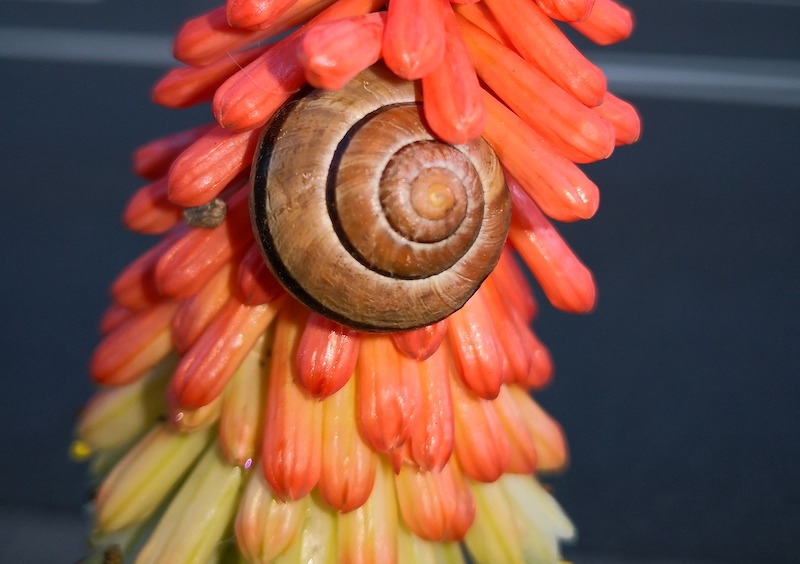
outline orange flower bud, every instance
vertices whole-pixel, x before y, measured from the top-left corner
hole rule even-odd
[[[443,0],[390,0],[388,10],[382,50],[384,60],[389,68],[400,77],[412,80],[421,78],[434,71],[441,63],[444,57],[445,49],[444,10],[449,8]]]
[[[296,360],[299,381],[312,396],[324,398],[333,394],[347,383],[355,369],[359,350],[359,338],[356,332],[316,313],[312,313],[305,326],[298,346]]]
[[[256,147],[259,135],[258,131],[233,133],[216,126],[192,144],[175,159],[168,175],[168,188],[170,200],[179,205],[187,207],[206,204],[218,195],[235,180],[239,174],[249,169]]]
[[[134,310],[140,310],[151,306],[161,301],[162,297],[155,283],[155,268],[158,261],[165,252],[181,238],[185,235],[188,229],[185,225],[179,225],[166,235],[161,241],[130,264],[120,273],[112,284],[111,289],[112,297],[122,306]]]
[[[474,480],[489,482],[496,480],[507,470],[510,457],[508,441],[503,430],[501,422],[491,400],[481,398],[465,387],[458,378],[453,378],[451,386],[455,419],[455,453],[460,467],[466,475]]]
[[[321,401],[309,395],[298,382],[294,358],[302,329],[306,322],[307,312],[296,303],[291,303],[277,321],[268,378],[262,451],[262,469],[267,481],[279,499],[296,500],[308,495],[320,479],[322,459],[322,429],[323,413]]]
[[[160,292],[165,295],[181,299],[197,293],[227,261],[243,252],[246,247],[252,240],[252,230],[250,226],[246,190],[241,190],[229,200],[227,215],[222,224],[215,228],[194,228],[168,248],[158,260],[155,269],[155,280]]]
[[[274,318],[281,304],[276,302],[260,306],[246,306],[231,297],[220,310],[200,337],[182,357],[173,377],[171,388],[179,404],[185,407],[200,407],[214,400],[220,393],[239,366],[260,335]]]
[[[214,124],[207,124],[155,139],[143,145],[134,151],[132,158],[134,173],[149,180],[155,180],[166,175],[174,159],[189,146],[212,128]]]
[[[387,452],[404,444],[413,432],[421,400],[421,392],[417,364],[399,353],[388,336],[363,334],[356,369],[357,400],[358,404],[357,413],[360,429],[366,441],[375,449],[381,452]]]
[[[509,233],[509,239],[533,273],[549,300],[554,306],[567,311],[578,312],[588,312],[595,306],[596,290],[592,274],[578,259],[553,227],[546,219],[535,205],[522,191],[513,178],[507,177],[512,201],[512,223]]]
[[[606,88],[606,79],[602,71],[586,59],[572,44],[551,19],[529,0],[486,0],[487,4],[522,57],[533,64],[559,86],[587,106],[596,106],[602,103]]]
[[[610,93],[606,93],[603,103],[592,109],[615,127],[615,141],[617,146],[631,144],[638,140],[641,130],[641,124],[639,116],[633,105],[621,99]]]
[[[586,19],[571,22],[572,27],[592,41],[600,45],[609,45],[627,39],[633,31],[633,15],[629,9],[612,0],[594,0],[594,6]]]
[[[298,52],[298,57],[305,70],[306,80],[313,86],[330,90],[340,89],[360,72],[380,59],[385,16],[384,12],[373,13],[340,20],[330,23],[313,26],[303,36]]]
[[[517,179],[520,185],[525,191],[549,217],[562,221],[573,221],[592,217],[599,206],[599,191],[596,185],[575,165],[555,150],[553,146],[504,105],[487,93],[485,99],[489,116],[484,135],[496,153],[507,173]],[[512,135],[517,141],[512,144],[504,142]]]
[[[509,394],[515,403],[522,421],[534,438],[538,460],[537,469],[544,472],[554,472],[564,468],[568,460],[568,454],[566,440],[562,429],[530,396],[525,390],[516,386],[509,386]]]
[[[372,491],[379,457],[364,441],[359,434],[355,417],[347,416],[356,413],[356,396],[355,383],[351,378],[343,388],[322,402],[323,415],[322,460],[322,469],[319,482],[319,492],[322,499],[336,510],[344,512],[351,511],[365,504]]]
[[[614,127],[552,82],[538,70],[513,51],[507,48],[464,18],[459,18],[458,23],[480,78],[518,115],[572,161],[584,163],[607,158],[614,149]]]
[[[172,321],[173,340],[178,351],[185,352],[194,344],[223,306],[231,298],[233,286],[232,274],[233,270],[233,264],[226,264],[219,269],[210,280],[199,292],[181,302]]]
[[[368,564],[397,564],[397,540],[398,518],[396,503],[396,496],[392,477],[388,465],[381,463],[376,474],[374,487],[367,503],[351,512],[339,514],[337,518],[337,543],[338,553],[337,562]]]
[[[308,498],[296,501],[284,501],[278,498],[265,481],[263,474],[257,470],[250,475],[241,500],[235,521],[234,529],[238,545],[243,554],[248,560],[260,562],[271,562],[287,551],[295,540],[302,535],[301,530],[309,504]]]
[[[119,385],[130,383],[143,375],[145,371],[154,366],[169,353],[172,347],[169,325],[177,306],[176,302],[166,301],[149,309],[136,313],[113,330],[102,340],[93,353],[90,363],[90,372],[95,381],[102,384]]]
[[[454,446],[454,425],[448,354],[445,347],[440,347],[432,356],[418,364],[421,393],[421,400],[415,426],[410,438],[410,457],[420,469],[428,471],[440,471],[450,461]]]
[[[244,303],[251,305],[261,305],[269,302],[285,293],[283,288],[268,268],[263,258],[258,244],[253,243],[244,254],[238,270],[238,284]]]
[[[544,13],[551,18],[567,22],[572,22],[584,20],[590,13],[596,0],[535,0]]]
[[[262,28],[267,26],[274,22],[279,16],[294,5],[298,0],[229,0],[226,5],[226,15],[229,25],[239,28]]]
[[[230,57],[225,57],[205,65],[183,67],[170,70],[156,83],[151,94],[153,101],[163,106],[171,108],[184,108],[210,100],[219,86],[232,74],[251,62],[265,51],[267,47],[256,47],[245,51],[230,53]]]
[[[424,360],[437,351],[446,334],[447,324],[446,319],[434,324],[403,332],[392,333],[391,335],[395,345],[399,351],[411,359],[420,360]]]
[[[482,398],[491,399],[496,397],[509,369],[508,361],[500,344],[492,320],[492,315],[486,304],[483,293],[480,289],[461,309],[453,313],[448,320],[448,341],[458,376],[470,390]]]
[[[537,305],[532,293],[528,287],[528,281],[517,260],[516,254],[511,246],[507,244],[495,269],[489,277],[497,288],[503,300],[510,310],[518,314],[523,321],[528,322],[533,319],[537,311]]]
[[[504,386],[493,405],[494,405],[509,444],[509,459],[508,472],[520,474],[531,474],[537,469],[537,454],[534,436],[526,426],[509,391],[512,386]]]
[[[139,189],[129,201],[123,216],[123,221],[128,228],[146,234],[160,234],[170,229],[182,219],[182,208],[169,201],[167,191],[167,181],[164,177]]]
[[[482,97],[482,91],[471,60],[459,32],[451,9],[447,6],[444,11],[445,15],[444,19],[446,46],[442,63],[431,72],[422,77],[422,85],[424,102],[423,107],[426,120],[433,131],[444,141],[454,144],[461,144],[481,136],[486,122],[486,111]],[[451,94],[454,90],[460,93],[457,97]]]
[[[439,471],[421,471],[408,466],[403,467],[396,479],[398,505],[404,522],[414,534],[423,539],[440,542],[460,540],[465,531],[461,524],[465,504],[463,498],[470,500],[472,496],[463,480],[459,479],[450,464]],[[474,503],[466,506],[472,506],[474,515]]]

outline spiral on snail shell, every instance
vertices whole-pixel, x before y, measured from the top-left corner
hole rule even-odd
[[[269,268],[289,292],[312,309],[344,325],[371,332],[407,330],[437,322],[462,307],[496,265],[504,244],[510,220],[510,201],[500,165],[487,143],[482,138],[460,146],[437,141],[425,124],[416,84],[396,78],[380,66],[366,70],[339,91],[314,90],[287,103],[265,127],[259,142],[251,175],[250,209],[254,232]]]

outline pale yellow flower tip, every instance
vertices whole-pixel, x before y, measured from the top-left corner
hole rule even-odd
[[[361,562],[365,564],[391,564],[397,562],[397,547],[398,513],[393,475],[388,461],[383,457],[376,473],[372,493],[364,505],[348,513],[340,513],[337,518],[338,530],[338,562]]]
[[[433,542],[422,539],[411,532],[404,525],[398,529],[398,562],[403,563],[428,564],[463,564],[465,560],[458,542]]]
[[[265,378],[262,364],[269,353],[266,343],[272,343],[263,336],[247,355],[229,383],[224,393],[219,428],[219,438],[221,447],[226,457],[232,464],[244,467],[257,456],[262,438],[261,425],[264,415]]]
[[[250,473],[240,502],[234,525],[235,535],[243,556],[249,561],[258,562],[271,562],[288,551],[300,533],[307,512],[308,496],[296,501],[284,501],[278,498],[265,480],[263,473],[257,470]]]
[[[116,449],[124,446],[144,434],[165,410],[165,391],[171,374],[177,363],[177,355],[171,354],[147,372],[145,376],[126,386],[105,388],[97,393],[82,411],[76,430],[78,440],[84,442],[92,451]]]
[[[212,434],[207,431],[184,434],[176,432],[166,425],[156,427],[141,440],[115,466],[104,480],[97,494],[95,507],[98,530],[112,531],[133,525],[145,519],[154,512],[211,440]]]
[[[475,519],[465,538],[465,542],[470,552],[478,562],[503,562],[509,564],[516,564],[524,562],[522,558],[522,548],[520,534],[513,515],[513,509],[507,501],[497,482],[487,483],[480,483],[472,482],[471,486],[477,508]]]
[[[296,502],[282,502],[274,497],[260,472],[255,472],[250,477],[236,521],[236,537],[244,560],[251,563],[288,564],[338,564],[337,545],[337,512],[333,510],[314,493]]]
[[[193,432],[199,430],[208,428],[216,424],[220,417],[222,406],[222,396],[220,395],[213,399],[210,403],[194,408],[188,408],[180,406],[171,392],[168,392],[167,405],[167,420],[178,430],[182,432]]]
[[[560,562],[559,541],[574,539],[575,531],[572,524],[555,501],[541,486],[537,481],[528,476],[507,474],[494,483],[471,483],[477,506],[476,518],[465,539],[466,545],[477,562],[556,564]]]
[[[243,469],[227,464],[215,443],[208,448],[178,492],[137,557],[136,563],[170,562],[179,563],[207,562],[216,560],[215,555],[226,549],[226,543],[222,542],[223,536],[227,534],[236,509],[243,478]]]
[[[295,543],[286,560],[277,560],[276,564],[294,564],[298,562],[306,562],[316,564],[337,564],[336,525],[336,518],[338,514],[323,502],[315,493],[308,497],[309,503],[301,534],[297,537]]]
[[[160,513],[156,512],[153,516],[135,525],[111,532],[101,531],[95,531],[91,536],[93,551],[81,564],[107,564],[111,562],[125,561],[126,555],[131,554],[142,543],[142,539],[151,531],[160,517]]]
[[[527,476],[507,474],[499,481],[508,499],[514,500],[520,513],[528,522],[525,527],[540,528],[545,531],[549,531],[555,538],[567,541],[574,540],[576,535],[576,531],[574,526],[555,499],[538,481]]]

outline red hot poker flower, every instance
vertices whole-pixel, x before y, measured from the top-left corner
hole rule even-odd
[[[80,417],[75,453],[94,453],[93,470],[100,485],[95,502],[97,552],[114,549],[143,561],[207,560],[384,562],[463,561],[460,541],[476,562],[557,562],[559,541],[573,537],[573,527],[533,474],[561,470],[568,460],[563,432],[530,395],[551,380],[552,358],[530,327],[537,309],[517,257],[528,267],[555,308],[586,312],[595,306],[594,279],[549,222],[591,218],[599,204],[599,190],[574,163],[592,162],[639,138],[639,119],[633,107],[608,91],[603,73],[576,50],[552,20],[564,21],[600,45],[626,38],[633,24],[629,10],[612,0],[532,0],[459,2],[440,0],[229,0],[227,5],[188,21],[175,38],[175,56],[186,65],[168,72],[152,91],[155,102],[175,108],[210,102],[217,122],[157,139],[134,152],[134,170],[148,181],[132,198],[124,217],[129,228],[161,238],[116,279],[90,370],[100,389]],[[376,275],[390,279],[372,287],[345,268],[377,263]],[[440,263],[471,283],[457,292],[444,283]],[[329,239],[342,236],[345,252],[330,250]],[[299,260],[284,254],[283,245],[298,244]],[[367,178],[382,186],[366,194]]]

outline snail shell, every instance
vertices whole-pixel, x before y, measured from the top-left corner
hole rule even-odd
[[[254,159],[250,208],[254,232],[268,266],[289,292],[312,309],[349,327],[376,332],[405,330],[434,323],[459,309],[479,287],[499,259],[510,223],[510,201],[500,165],[485,140],[479,139],[464,145],[450,145],[436,140],[423,121],[414,83],[398,79],[378,66],[362,73],[339,91],[313,91],[286,104],[265,128]]]

